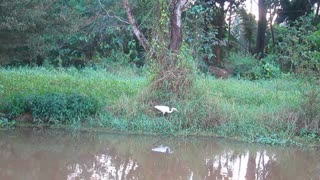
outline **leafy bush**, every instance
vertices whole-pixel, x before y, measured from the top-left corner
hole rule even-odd
[[[17,121],[12,120],[14,121],[9,121],[9,119],[5,118],[0,116],[0,128],[6,128],[15,126],[16,122]]]
[[[296,72],[304,74],[320,74],[320,50],[319,46],[320,42],[320,32],[318,27],[313,24],[313,16],[303,16],[295,21],[293,26],[285,27],[281,26],[276,28],[279,34],[277,38],[278,42],[276,47],[274,48],[273,52],[277,54],[277,62],[281,65],[281,69],[285,71],[292,72]]]
[[[28,99],[28,109],[31,111],[34,118],[47,121],[59,121],[63,123],[67,123],[74,119],[82,119],[90,115],[94,114],[98,111],[99,107],[98,101],[91,97],[75,94],[51,93],[53,94],[38,95],[32,97]]]
[[[300,121],[298,122],[302,123],[305,129],[311,131],[318,132],[320,135],[320,90],[315,88],[315,89],[309,91],[305,93],[303,93],[303,100],[300,106]]]
[[[19,115],[26,111],[28,107],[26,99],[26,97],[20,94],[17,94],[16,96],[11,99],[6,101],[1,109],[3,109],[3,113],[4,111],[10,119],[11,118]]]
[[[235,75],[239,76],[244,77],[258,64],[258,60],[253,57],[254,56],[242,54],[236,53],[230,53],[228,57],[228,59],[224,65],[226,69],[230,69],[233,73]]]
[[[85,118],[90,115],[95,114],[99,110],[101,106],[99,102],[95,99],[89,96],[86,96],[73,93],[74,94],[56,93],[50,93],[42,95],[35,95],[27,97],[27,96],[18,95],[10,101],[6,102],[4,106],[4,111],[11,119],[16,117],[24,113],[32,113],[33,118],[42,121],[54,121],[64,123],[68,123],[72,120],[77,120]]]
[[[276,59],[274,55],[269,55],[263,59],[259,60],[250,55],[245,55],[241,54],[231,53],[228,58],[228,60],[225,65],[226,69],[228,69],[232,71],[234,75],[246,79],[254,80],[263,79],[267,79],[279,77],[281,76],[281,71],[275,60]]]
[[[255,79],[265,79],[276,78],[281,76],[281,71],[277,64],[276,64],[274,60],[274,56],[273,55],[269,55],[263,59],[260,60],[258,65],[253,68],[252,73],[254,77],[252,78]]]

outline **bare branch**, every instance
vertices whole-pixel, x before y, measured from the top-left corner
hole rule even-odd
[[[100,3],[99,4],[101,7],[106,13],[108,17],[117,19],[118,20],[124,23],[129,24],[130,24],[129,21],[126,20],[120,17],[113,15],[112,15],[109,13],[113,11],[109,10],[106,10],[103,6],[100,0],[96,0]]]
[[[150,50],[150,46],[149,43],[142,32],[139,29],[136,22],[132,12],[131,6],[129,2],[129,0],[122,0],[122,3],[126,11],[129,22],[132,27],[134,33],[138,40],[145,50],[145,51],[149,51]]]

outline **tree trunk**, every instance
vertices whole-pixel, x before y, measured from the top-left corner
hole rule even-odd
[[[216,46],[215,44],[215,52],[216,60],[215,65],[219,67],[221,67],[221,63],[223,58],[223,48],[222,50],[223,41],[225,37],[225,11],[224,9],[225,1],[221,1],[220,3],[220,7],[217,13],[219,15],[217,15],[219,19],[217,23],[218,28],[218,32],[216,36],[219,42]]]
[[[232,16],[232,7],[233,3],[231,2],[230,2],[229,6],[229,10],[228,25],[228,41],[227,43],[228,47],[228,51],[229,49],[231,45],[230,46],[231,31]]]
[[[136,22],[132,12],[131,6],[129,2],[129,0],[122,0],[122,3],[126,11],[127,16],[130,24],[132,27],[133,31],[139,42],[142,46],[143,46],[144,50],[148,52],[150,50],[150,46],[147,40],[143,34],[139,29]]]
[[[269,21],[271,34],[272,42],[272,47],[274,51],[275,45],[275,39],[273,25],[273,15],[274,15],[271,9],[270,10],[270,23]],[[275,10],[274,11],[275,13]]]
[[[315,16],[316,18],[319,14],[320,2],[320,0],[318,0],[317,5]]]
[[[270,25],[270,26],[272,41],[272,46],[274,50],[275,47],[275,39],[273,25],[271,20]]]
[[[258,25],[258,29],[256,43],[255,53],[256,53],[258,58],[260,59],[264,56],[265,40],[265,35],[267,24],[266,15],[266,11],[265,0],[259,0],[258,2],[259,16]]]
[[[173,53],[177,54],[180,50],[182,41],[182,29],[181,16],[186,4],[188,0],[175,0],[177,1],[173,1],[173,10],[170,16],[170,39],[169,50]]]

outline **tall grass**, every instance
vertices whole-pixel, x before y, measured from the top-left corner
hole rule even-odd
[[[131,95],[136,93],[145,83],[145,78],[137,76],[132,77],[126,76],[116,76],[107,72],[102,69],[95,70],[89,68],[81,70],[78,70],[74,68],[64,69],[59,69],[31,68],[25,68],[6,69],[0,69],[0,98],[1,96],[0,108],[4,102],[8,101],[17,96],[23,96],[44,94],[51,93],[78,93],[97,97],[104,103],[111,104],[123,94]]]

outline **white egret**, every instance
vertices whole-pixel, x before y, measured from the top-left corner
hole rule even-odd
[[[163,115],[166,113],[172,113],[173,111],[177,111],[177,112],[179,111],[175,108],[171,108],[171,110],[168,106],[164,106],[160,105],[162,106],[153,106],[164,114]]]

